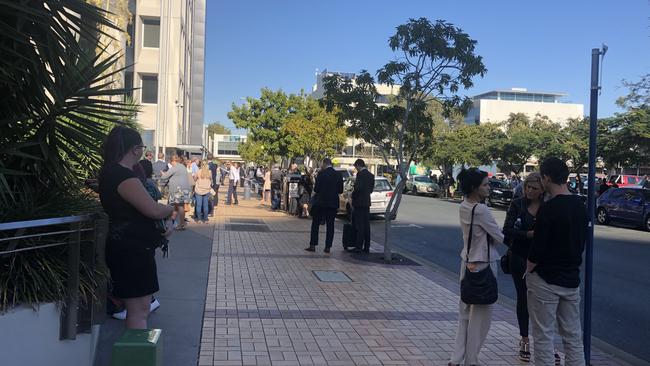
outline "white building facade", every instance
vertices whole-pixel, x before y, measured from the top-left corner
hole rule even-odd
[[[129,0],[129,8],[134,17],[127,30],[130,40],[126,48],[126,65],[130,65],[125,73],[125,86],[137,88],[131,97],[142,106],[137,119],[143,128],[143,139],[148,151],[173,153],[175,149],[205,150],[205,129],[203,123],[204,95],[205,28],[206,0]]]
[[[543,116],[547,116],[551,121],[564,125],[568,119],[577,118],[583,118],[584,114],[584,104],[564,103],[559,100],[567,94],[560,93],[538,92],[530,92],[523,88],[513,88],[509,90],[496,90],[477,95],[471,98],[473,104],[465,118],[466,123],[482,124],[483,123],[495,123],[506,121],[509,117],[511,113],[522,113],[527,115],[532,119],[538,114]]]

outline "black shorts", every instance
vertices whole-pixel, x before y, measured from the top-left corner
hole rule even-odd
[[[106,262],[110,272],[112,287],[112,295],[118,298],[131,298],[147,296],[159,291],[159,287],[157,275],[157,269],[155,259],[155,245],[143,245],[139,243],[131,242],[116,242],[109,239],[106,246]]]

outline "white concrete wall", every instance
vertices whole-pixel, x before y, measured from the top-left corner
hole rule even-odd
[[[60,308],[54,303],[40,304],[38,312],[28,307],[22,306],[9,310],[6,314],[0,315],[0,364],[4,366],[38,366],[42,365],[53,366],[92,366],[99,327],[93,327],[94,334],[78,334],[75,340],[59,340],[60,322]]]
[[[496,100],[481,99],[479,108],[480,119],[480,123],[493,123],[506,121],[511,113],[523,113],[527,115],[532,119],[537,114],[547,117],[554,122],[564,124],[569,118],[582,118],[584,115],[584,107],[582,104],[562,103],[549,103],[535,102]]]

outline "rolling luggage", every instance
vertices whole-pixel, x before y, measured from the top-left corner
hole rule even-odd
[[[355,247],[356,231],[353,225],[349,223],[345,223],[343,227],[343,231],[342,244],[344,249],[346,250],[350,248],[354,248]]]

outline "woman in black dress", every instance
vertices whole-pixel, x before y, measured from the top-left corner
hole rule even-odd
[[[134,129],[118,126],[110,132],[105,143],[103,155],[104,161],[99,177],[99,190],[101,203],[109,218],[109,231],[106,244],[106,261],[110,271],[114,296],[122,300],[127,308],[126,327],[132,329],[146,329],[152,294],[159,290],[154,252],[160,241],[161,236],[170,233],[162,233],[155,225],[156,220],[167,218],[172,214],[172,207],[155,202],[149,195],[133,170],[133,166],[138,163],[146,147],[142,143],[139,133]]]

